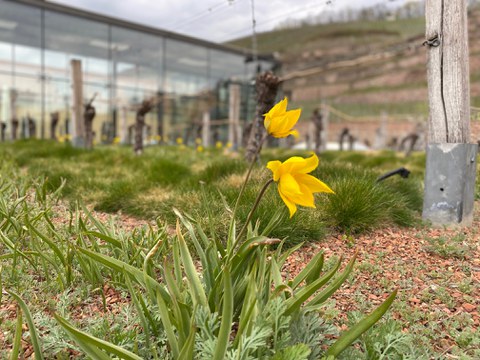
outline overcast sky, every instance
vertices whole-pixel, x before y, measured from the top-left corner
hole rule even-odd
[[[139,23],[196,37],[215,42],[220,42],[252,34],[252,0],[115,0],[51,0],[51,1],[113,17],[124,19],[132,22]],[[383,3],[389,5],[402,5],[406,0],[254,0],[256,27],[258,32],[269,31],[283,21],[294,18],[302,18],[329,10],[333,11],[347,7],[363,7]]]

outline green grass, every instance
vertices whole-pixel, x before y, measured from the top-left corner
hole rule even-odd
[[[241,158],[230,158],[215,150],[198,153],[190,149],[181,150],[176,147],[150,147],[141,158],[134,156],[130,148],[108,147],[85,151],[50,142],[33,141],[0,145],[0,155],[4,160],[0,166],[0,230],[7,238],[0,237],[0,288],[19,293],[31,309],[46,359],[84,358],[54,320],[53,311],[67,318],[75,327],[146,357],[154,347],[161,358],[168,359],[165,333],[152,327],[149,334],[158,331],[158,336],[149,338],[143,330],[145,324],[131,300],[122,275],[91,260],[79,253],[78,249],[83,248],[116,258],[139,269],[143,268],[146,254],[157,243],[160,247],[152,259],[150,272],[161,272],[165,259],[171,259],[173,248],[166,242],[159,242],[175,223],[174,207],[192,216],[210,238],[214,232],[222,240],[227,236],[230,213],[225,210],[225,204],[232,208],[247,167]],[[346,152],[325,152],[314,175],[333,187],[335,195],[317,195],[317,209],[300,209],[291,220],[274,184],[268,190],[253,219],[262,230],[276,209],[282,209],[282,219],[269,235],[270,238],[286,238],[286,247],[305,241],[322,241],[327,233],[338,232],[353,244],[357,234],[392,225],[407,226],[418,225],[421,207],[424,154],[416,153],[408,158],[391,151],[369,154]],[[438,334],[455,339],[454,354],[465,357],[478,355],[478,338],[466,317],[447,318],[439,313],[427,314],[411,310],[406,304],[408,300],[401,297],[393,305],[402,318],[400,323],[387,319],[376,329],[362,337],[355,347],[341,356],[346,359],[376,358],[386,344],[395,344],[389,351],[389,358],[398,359],[402,353],[411,357],[437,356]],[[132,232],[122,230],[103,214],[100,219],[77,211],[77,200],[113,215],[119,212],[147,220],[153,227],[138,227]],[[470,252],[465,246],[461,233],[451,239],[426,239],[426,250],[437,256],[462,259]],[[13,302],[8,295],[2,294],[0,301],[0,327],[5,337],[0,344],[0,358],[8,358],[9,347],[13,342],[16,323],[14,314],[4,304]],[[428,287],[418,295],[425,300],[438,298],[447,306],[453,304],[449,289],[453,274],[447,269],[428,274],[438,286],[433,294]],[[272,174],[262,166],[258,166],[241,202],[238,217],[241,226],[259,189]],[[478,285],[467,278],[455,283],[467,302],[474,303]],[[308,154],[282,149],[265,149],[260,162]],[[391,178],[376,184],[377,176],[402,165],[413,171],[408,179]],[[384,266],[381,261],[374,264],[363,262],[356,269],[364,274],[381,277]],[[372,304],[365,301],[365,294],[355,293],[361,312],[371,311]],[[325,319],[334,320],[336,316],[331,304],[325,308]],[[391,292],[393,285],[387,281],[379,284],[380,288]],[[59,193],[51,194],[64,180],[66,184]],[[399,330],[407,326],[412,337]],[[159,309],[149,308],[147,313],[156,314]],[[30,336],[24,331],[24,340],[30,342]],[[409,287],[408,280],[399,286]],[[15,241],[11,248],[8,239]],[[165,234],[161,229],[168,224]],[[120,304],[111,301],[120,298]]]
[[[18,165],[32,177],[46,178],[47,189],[52,192],[65,182],[62,195],[73,207],[79,199],[99,211],[110,213],[121,212],[138,218],[159,219],[164,223],[172,224],[175,220],[174,207],[198,217],[203,226],[212,221],[221,235],[227,232],[228,216],[223,209],[223,201],[233,207],[247,167],[243,160],[225,158],[220,151],[211,149],[201,154],[188,148],[182,150],[176,147],[149,147],[142,157],[136,157],[130,149],[125,147],[105,147],[90,151],[75,149],[68,145],[44,141],[22,142],[0,147],[2,155]],[[416,154],[407,159],[389,151],[382,152],[375,156],[367,156],[361,153],[347,152],[327,152],[321,155],[321,164],[316,174],[336,191],[334,196],[318,196],[317,210],[301,209],[294,218],[275,229],[272,236],[282,238],[288,236],[290,244],[323,238],[330,230],[357,233],[392,224],[408,226],[414,224],[421,207],[421,190],[418,183],[423,177],[424,157]],[[257,167],[254,172],[254,180],[247,188],[239,209],[239,219],[245,219],[260,187],[271,175],[265,168]],[[263,224],[267,223],[273,209],[284,208],[282,216],[287,217],[287,211],[278,195],[274,185],[268,191],[253,219]],[[411,179],[389,179],[379,184],[375,183],[376,178],[383,173],[406,164],[412,172]],[[263,163],[273,159],[284,160],[295,154],[288,150],[266,150],[262,157]],[[202,201],[201,186],[205,189],[207,201]],[[212,220],[206,217],[208,209],[215,215]]]

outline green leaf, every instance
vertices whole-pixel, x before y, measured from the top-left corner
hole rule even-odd
[[[328,350],[326,354],[328,356],[332,356],[336,357],[344,350],[350,345],[361,335],[377,322],[385,313],[388,310],[395,298],[398,290],[395,290],[382,304],[369,315],[364,318],[358,323],[341,335],[337,340]]]
[[[133,353],[118,346],[92,336],[73,327],[68,321],[56,314],[53,315],[60,325],[75,342],[90,356],[94,359],[106,360],[111,358],[102,351],[103,350],[110,354],[114,354],[121,359],[130,360],[142,360],[142,358]]]
[[[187,278],[190,289],[192,292],[192,298],[194,302],[194,305],[200,305],[206,307],[208,306],[207,298],[201,282],[194,264],[186,243],[180,230],[180,226],[177,220],[177,237],[179,245],[181,257],[184,266],[184,270]]]
[[[13,297],[14,297],[17,302],[22,310],[25,316],[30,334],[31,340],[35,355],[35,360],[43,360],[42,351],[39,338],[33,320],[32,316],[29,309],[26,304],[20,296],[15,293],[11,291],[6,291]]]
[[[319,252],[313,257],[304,269],[295,277],[290,285],[292,289],[295,289],[305,280],[308,284],[312,282],[317,278],[318,278],[322,270],[324,262],[324,256],[323,252]]]
[[[125,271],[127,273],[136,280],[139,284],[143,285],[147,289],[152,289],[160,291],[161,294],[165,301],[169,302],[170,296],[163,286],[154,279],[135,267],[128,264],[124,262],[96,252],[87,249],[81,248],[77,248],[80,252],[86,255],[96,261],[108,267],[121,273]]]
[[[208,260],[204,249],[208,247],[208,239],[204,233],[200,226],[197,226],[197,232],[198,230],[203,243],[203,247],[200,243],[196,235],[195,230],[191,222],[190,222],[176,209],[173,210],[177,216],[188,231],[190,236],[190,238],[193,243],[197,253],[200,259],[205,276],[205,282],[209,284],[209,287],[211,287],[213,283],[214,279],[213,272],[213,268],[217,266],[217,263],[212,263]]]
[[[179,359],[181,360],[186,359],[193,359],[195,340],[196,331],[195,322],[195,313],[192,317],[190,327],[189,335],[186,341],[183,346],[181,351],[179,355]]]
[[[120,241],[102,233],[94,231],[89,231],[84,234],[89,235],[91,235],[96,237],[120,249],[122,248],[122,244],[121,241]]]
[[[328,299],[345,281],[353,269],[354,263],[355,263],[357,254],[355,254],[339,277],[338,277],[326,288],[314,297],[307,305],[306,307],[315,306],[322,303]]]
[[[157,305],[160,313],[160,317],[172,352],[174,359],[179,359],[179,348],[177,338],[173,327],[171,321],[169,313],[169,309],[166,304],[163,298],[157,288]]]
[[[255,280],[255,276],[256,266],[251,271],[249,275],[249,279],[246,292],[244,298],[241,312],[238,323],[238,327],[233,346],[237,347],[244,334],[249,335],[254,324],[253,318],[255,313],[255,309],[257,304],[257,288]]]
[[[17,308],[17,320],[14,340],[13,347],[10,357],[11,360],[15,360],[19,359],[19,354],[21,345],[22,333],[22,313],[18,307]]]
[[[28,218],[27,217],[26,222],[26,223],[30,231],[34,233],[36,235],[50,247],[57,257],[61,262],[64,267],[66,266],[67,262],[62,252],[55,243],[46,236],[39,231],[29,222]]]
[[[218,335],[217,342],[215,349],[214,356],[213,360],[224,360],[228,345],[231,332],[231,328],[233,316],[233,309],[234,305],[233,298],[233,292],[231,278],[229,269],[225,268],[223,272],[224,285],[224,289],[223,306],[221,323]]]
[[[130,293],[131,299],[132,299],[136,309],[145,334],[146,347],[150,349],[150,335],[149,326],[146,319],[145,315],[144,310],[136,294],[136,292],[128,276],[125,276],[126,284],[128,289]]]
[[[306,344],[300,343],[283,349],[275,354],[271,359],[274,360],[307,360],[311,352],[310,348]]]
[[[321,287],[327,283],[336,273],[341,263],[341,258],[335,266],[322,277],[307,285],[300,290],[292,297],[286,300],[286,308],[285,315],[290,315],[299,309],[303,303]]]

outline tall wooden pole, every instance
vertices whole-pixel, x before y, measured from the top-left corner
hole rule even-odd
[[[426,39],[424,44],[428,49],[428,71],[429,103],[430,111],[429,120],[426,173],[425,178],[425,193],[423,211],[423,217],[436,225],[470,225],[473,218],[474,189],[475,185],[477,144],[470,144],[470,109],[469,64],[467,15],[467,0],[426,0]]]
[[[467,0],[426,0],[426,44],[429,49],[428,70],[429,98],[430,111],[429,122],[429,139],[431,143],[468,143],[470,139],[470,99],[469,70],[468,34],[467,19]]]
[[[81,60],[73,59],[71,61],[72,87],[72,117],[71,115],[72,123],[71,129],[72,135],[72,142],[75,147],[84,147],[85,143],[85,132],[83,114],[83,90],[82,67]]]
[[[229,86],[229,113],[228,136],[228,141],[232,144],[234,149],[237,149],[240,145],[241,140],[240,139],[241,136],[239,120],[240,118],[240,102],[241,98],[240,91],[241,89],[239,84],[231,83]]]

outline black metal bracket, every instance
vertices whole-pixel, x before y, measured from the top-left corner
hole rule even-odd
[[[377,183],[397,174],[403,178],[408,178],[410,171],[407,169],[403,167],[397,169],[386,173],[378,178],[377,179],[376,181]]]
[[[422,43],[423,46],[436,47],[440,46],[441,41],[438,35],[436,35],[428,39]]]

